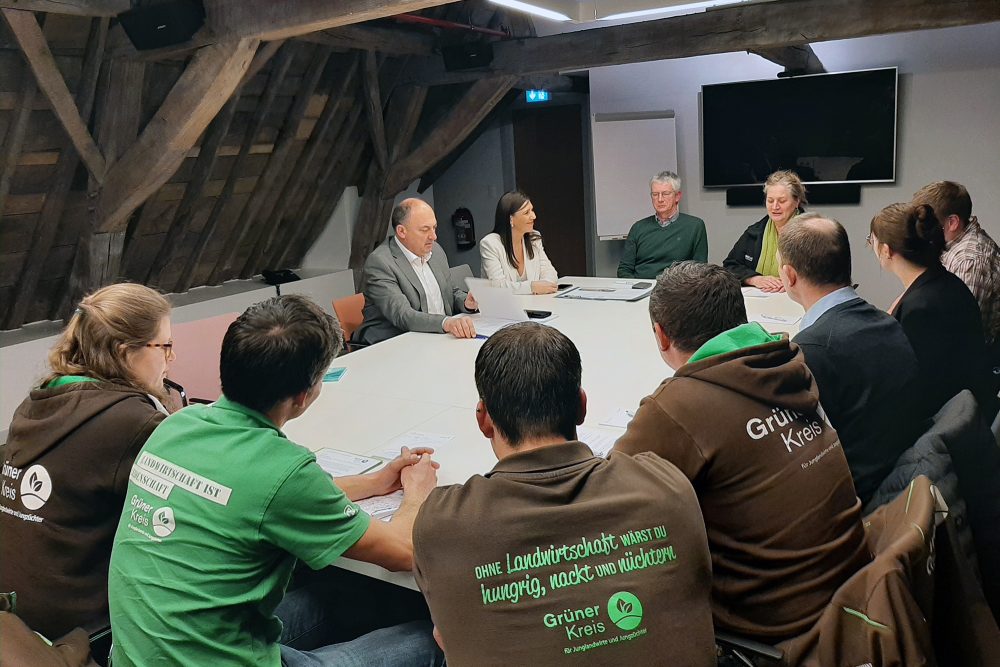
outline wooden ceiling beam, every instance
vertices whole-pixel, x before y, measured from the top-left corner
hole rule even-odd
[[[304,35],[298,39],[328,45],[340,49],[352,49],[378,52],[394,56],[411,55],[430,56],[436,54],[436,39],[431,35],[410,30],[388,28],[373,26],[363,26],[351,25]]]
[[[38,86],[47,97],[55,113],[80,156],[97,182],[103,182],[107,166],[105,158],[88,130],[86,119],[82,117],[50,50],[34,12],[2,8],[3,15],[37,81]]]
[[[37,91],[37,86],[35,80],[30,71],[24,71],[21,89],[18,95],[18,103],[0,152],[0,212],[2,212],[25,140],[27,128],[34,105],[34,101]]]
[[[199,50],[174,86],[161,107],[147,125],[138,139],[109,171],[97,202],[98,231],[112,231],[124,227],[130,214],[154,192],[168,180],[238,85],[251,62],[258,45],[256,39],[242,39],[237,41],[212,45]]]
[[[452,3],[458,0],[336,0],[291,0],[255,2],[244,0],[205,0],[207,18],[206,26],[217,39],[250,38],[269,40],[293,37],[341,26],[369,21],[397,14],[419,11],[428,8]]]
[[[96,17],[104,16],[113,17],[129,9],[131,5],[130,0],[0,0],[0,8],[5,8],[61,14]]]
[[[411,68],[403,82],[430,85],[465,82],[491,77],[561,71],[741,51],[753,51],[875,35],[977,24],[1000,21],[1000,3],[995,0],[944,0],[936,2],[920,0],[777,0],[772,2],[721,8],[700,13],[542,37],[501,41],[493,45],[494,59],[487,68],[460,72],[446,72],[441,58],[427,58],[419,68]]]
[[[756,49],[751,52],[783,67],[787,75],[818,74],[825,73],[826,69],[809,44],[805,45]]]

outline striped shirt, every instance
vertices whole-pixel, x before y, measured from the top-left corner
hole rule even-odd
[[[1000,341],[1000,247],[980,226],[977,219],[973,215],[962,234],[947,244],[941,260],[945,268],[962,279],[976,298],[982,314],[983,327],[988,343]]]

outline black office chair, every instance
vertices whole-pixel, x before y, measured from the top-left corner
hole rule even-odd
[[[716,629],[715,636],[719,667],[757,667],[770,664],[780,664],[783,658],[783,651],[773,646],[742,637]]]

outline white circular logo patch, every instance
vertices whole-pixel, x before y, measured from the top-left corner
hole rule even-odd
[[[169,507],[162,507],[154,511],[152,525],[154,533],[161,538],[165,538],[174,532],[176,525],[173,510]]]
[[[26,470],[20,487],[21,503],[29,510],[36,510],[42,507],[50,497],[52,490],[52,482],[48,472],[43,466],[35,464]]]
[[[345,516],[349,517],[354,517],[357,513],[356,508],[352,505],[347,505],[344,510]]]

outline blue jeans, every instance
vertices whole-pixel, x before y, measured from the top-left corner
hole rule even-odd
[[[432,636],[432,624],[427,621],[415,621],[370,632],[354,640],[305,652],[281,645],[282,667],[439,667],[444,665],[444,657]]]

